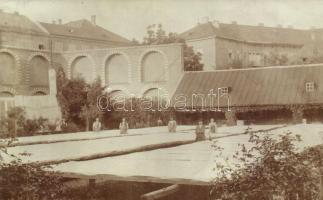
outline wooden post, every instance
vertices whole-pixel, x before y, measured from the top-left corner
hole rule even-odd
[[[303,117],[303,108],[299,107],[300,106],[296,106],[292,108],[291,111],[292,111],[293,123],[296,124],[302,123]]]
[[[232,110],[230,111],[225,111],[225,115],[226,121],[228,126],[233,126],[237,125],[237,121],[236,112]]]
[[[179,185],[175,184],[176,185],[172,185],[168,187],[145,194],[141,196],[141,199],[146,200],[154,200],[159,199],[163,197],[167,196],[176,192],[179,190]]]
[[[323,167],[321,167],[320,170],[320,196],[319,200],[323,200]]]
[[[89,179],[89,188],[94,188],[96,184],[96,180],[94,179]]]

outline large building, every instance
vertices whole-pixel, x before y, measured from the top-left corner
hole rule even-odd
[[[209,21],[206,19],[203,23],[199,23],[194,27],[179,35],[186,40],[187,44],[194,47],[194,50],[202,54],[202,61],[204,65],[204,70],[208,71],[225,69],[257,67],[306,63],[314,56],[322,55],[323,51],[322,45],[323,43],[323,33],[322,29],[296,29],[291,26],[285,27],[279,25],[276,27],[266,27],[262,22],[256,26],[244,25],[233,22],[231,24],[221,23],[217,21]]]
[[[108,87],[108,92],[138,96],[153,95],[160,91],[167,95],[174,90],[179,78],[183,73],[182,44],[139,46],[133,46],[129,40],[103,28],[96,24],[95,16],[91,16],[91,20],[81,20],[64,23],[60,20],[50,23],[36,22],[18,13],[7,13],[0,10],[0,65],[1,69],[0,78],[0,115],[3,116],[12,105],[25,107],[33,117],[40,114],[53,118],[58,113],[56,97],[56,69],[62,67],[69,78],[81,76],[89,83],[99,76],[104,85]],[[51,113],[56,113],[51,116],[47,116]]]

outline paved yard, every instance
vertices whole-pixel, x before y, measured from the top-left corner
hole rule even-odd
[[[206,141],[169,148],[131,154],[114,157],[110,157],[93,160],[78,162],[69,162],[54,166],[54,170],[78,176],[97,176],[95,178],[123,180],[150,181],[189,184],[206,184],[216,177],[217,171],[213,169],[217,161],[223,164],[227,164],[233,167],[237,161],[232,159],[232,155],[239,149],[238,144],[245,144],[250,146],[248,139],[249,135],[239,135],[235,136],[222,138],[217,139],[217,144],[224,148],[223,154],[222,158],[217,157],[218,153],[213,150],[211,146],[212,142]],[[310,146],[318,145],[323,143],[323,125],[294,125],[296,126],[286,127],[268,132],[272,137],[276,137],[281,134],[291,131],[295,134],[301,135],[303,141],[296,144],[301,150]],[[230,158],[229,161],[225,161],[226,157]],[[237,127],[232,128],[237,130]]]
[[[37,144],[33,145],[9,147],[8,149],[8,153],[15,155],[21,158],[23,162],[44,162],[61,160],[66,159],[73,159],[88,156],[116,151],[120,151],[133,148],[139,148],[147,145],[160,144],[181,141],[191,141],[195,139],[194,130],[192,126],[179,126],[177,133],[167,133],[167,127],[157,127],[141,129],[134,129],[129,131],[129,135],[118,137],[119,135],[115,130],[109,131],[105,131],[98,133],[76,133],[38,136],[19,138],[19,141],[29,141],[29,142],[61,140],[61,142],[46,144]],[[247,127],[245,126],[238,126],[234,127],[223,127],[218,130],[220,136],[235,133],[243,133]],[[255,126],[254,129],[268,129],[276,126]],[[80,139],[84,138],[89,140],[75,141],[67,141],[71,139]],[[102,138],[95,138],[101,135],[102,135]]]

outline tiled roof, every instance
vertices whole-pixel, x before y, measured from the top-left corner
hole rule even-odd
[[[41,22],[41,25],[45,27],[48,31],[50,34],[57,35],[65,36],[78,37],[84,38],[101,40],[114,42],[123,43],[130,43],[130,41],[123,37],[109,31],[97,25],[92,24],[92,23],[87,20],[78,20],[76,21],[71,22],[64,24],[55,24],[45,23]]]
[[[202,107],[202,102],[195,99],[193,102],[193,94],[200,94],[206,98],[208,94],[211,94],[210,90],[214,90],[213,94],[217,93],[218,88],[225,87],[231,88],[230,96],[229,96],[232,106],[252,106],[275,105],[306,104],[323,104],[323,64],[318,64],[314,65],[293,66],[279,67],[255,68],[250,69],[230,70],[222,70],[211,72],[186,72],[179,84],[172,98],[172,103],[176,107],[180,107],[180,104],[175,104],[175,97],[179,101],[181,95],[185,95],[187,106],[189,109],[193,106]],[[306,82],[315,82],[315,92],[306,92]],[[221,98],[220,105],[222,107],[227,106],[227,98]],[[211,106],[211,101],[208,99],[204,105]],[[217,105],[217,99],[215,99],[215,103],[213,105]]]
[[[232,24],[218,23],[215,25],[210,22],[202,24],[199,24],[191,29],[179,35],[186,40],[203,38],[213,36],[222,37],[246,42],[265,43],[290,44],[301,45],[305,43],[310,40],[310,35],[309,30],[305,30],[288,28],[273,27],[255,26],[244,25],[236,24]]]
[[[26,17],[17,13],[9,13],[1,11],[0,12],[0,30],[10,31],[14,31],[26,33],[33,33],[44,34],[48,34],[40,25]]]

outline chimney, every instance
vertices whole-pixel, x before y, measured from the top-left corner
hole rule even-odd
[[[237,23],[237,21],[233,21],[230,23],[236,25]]]
[[[264,23],[258,23],[258,26],[263,27],[264,27]]]
[[[62,25],[60,24],[62,24],[62,19],[58,19],[58,24]]]
[[[53,19],[52,24],[56,24],[56,21],[54,20]]]
[[[213,20],[212,23],[213,26],[217,28],[219,28],[219,21],[215,20]]]
[[[91,18],[91,23],[94,25],[96,25],[96,15],[92,15]]]
[[[209,18],[210,17],[206,16],[202,18],[202,23],[208,23],[209,22]]]

